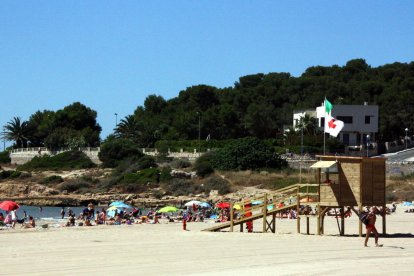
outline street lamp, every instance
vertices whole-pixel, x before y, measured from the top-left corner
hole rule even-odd
[[[118,113],[113,114],[115,115],[116,119],[115,129],[117,126],[117,119]]]
[[[198,116],[198,151],[200,154],[200,147],[201,131],[201,114],[200,112],[196,112]]]
[[[369,156],[369,148],[370,136],[368,133],[366,136],[367,149],[366,147],[367,155],[368,158]]]
[[[405,129],[405,147],[407,150],[408,136],[408,130],[410,129],[406,128]]]

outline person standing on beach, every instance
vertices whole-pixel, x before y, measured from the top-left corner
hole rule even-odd
[[[65,213],[64,207],[62,207],[61,210],[60,215],[61,213],[61,219],[64,219]]]
[[[366,226],[366,235],[364,245],[365,247],[369,247],[368,246],[367,244],[371,233],[374,233],[375,241],[375,246],[378,247],[382,247],[382,245],[379,245],[378,242],[378,232],[375,226],[376,220],[376,214],[380,212],[378,210],[376,207],[372,207],[368,215],[368,223]]]
[[[12,210],[11,213],[12,224],[12,228],[15,228],[15,225],[17,221],[17,217],[16,210]]]

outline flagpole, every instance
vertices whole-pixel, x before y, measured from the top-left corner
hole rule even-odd
[[[326,110],[325,106],[326,96],[325,99],[323,103],[325,113],[324,120],[323,132],[324,134],[323,133],[324,138],[323,143],[323,155],[327,154],[326,153],[325,146],[326,148],[326,131],[325,133],[326,119],[327,119],[326,116]]]

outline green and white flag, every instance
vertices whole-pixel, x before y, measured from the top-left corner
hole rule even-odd
[[[329,114],[330,114],[333,107],[333,105],[325,98],[324,104],[325,108],[325,112]]]

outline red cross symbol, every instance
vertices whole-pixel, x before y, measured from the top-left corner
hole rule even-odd
[[[334,128],[336,127],[335,120],[336,119],[333,119],[329,121],[328,124],[329,128],[335,129]]]

